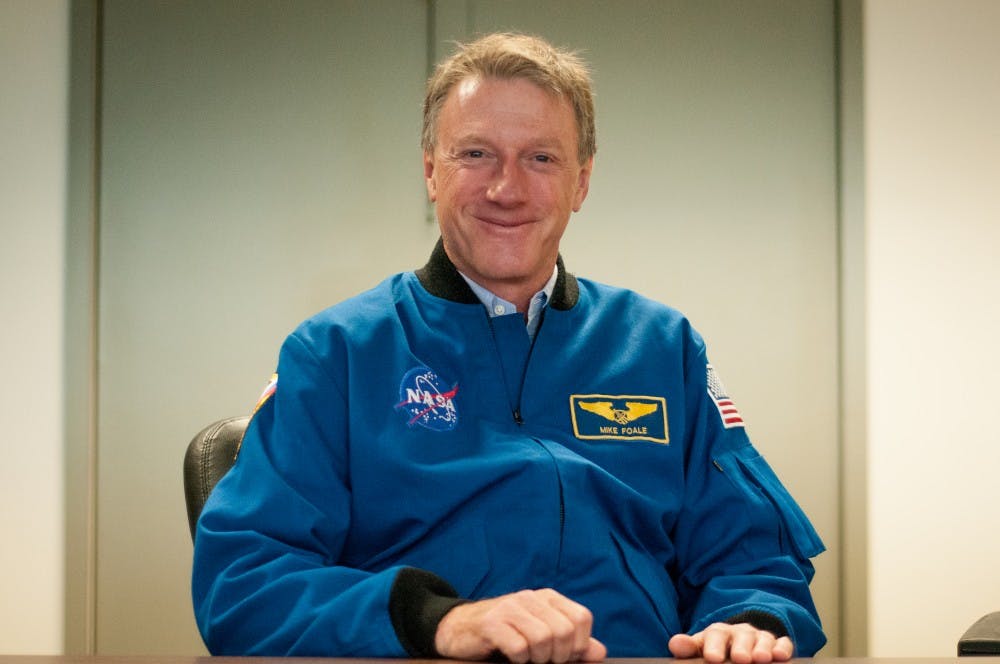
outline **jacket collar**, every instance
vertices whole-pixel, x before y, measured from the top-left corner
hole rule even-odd
[[[462,277],[444,250],[443,243],[439,238],[426,265],[414,272],[423,287],[432,295],[463,304],[475,304],[481,302]],[[557,259],[558,274],[549,304],[552,308],[560,310],[569,310],[576,304],[579,298],[578,284],[574,275],[566,272],[561,255]]]

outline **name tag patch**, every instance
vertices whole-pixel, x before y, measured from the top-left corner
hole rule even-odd
[[[665,397],[626,395],[582,394],[570,396],[570,405],[574,434],[577,438],[584,440],[606,439],[619,440],[645,440],[665,444],[669,443],[667,414]]]

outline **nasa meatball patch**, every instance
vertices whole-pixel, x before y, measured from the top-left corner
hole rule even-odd
[[[449,385],[427,366],[418,366],[408,371],[401,381],[399,389],[399,400],[394,409],[406,415],[407,427],[420,426],[436,432],[450,431],[455,428],[458,422],[458,413],[455,401],[458,393],[458,383]]]

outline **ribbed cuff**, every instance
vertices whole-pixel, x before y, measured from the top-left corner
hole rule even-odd
[[[737,614],[722,622],[733,625],[741,623],[747,623],[761,630],[765,630],[770,632],[778,638],[790,635],[784,623],[780,619],[773,615],[764,611],[758,610],[749,610]]]
[[[428,571],[407,567],[399,572],[390,590],[389,605],[390,618],[398,639],[409,656],[420,658],[439,657],[434,644],[438,625],[446,613],[456,606],[468,601],[457,596],[457,592],[447,581]]]

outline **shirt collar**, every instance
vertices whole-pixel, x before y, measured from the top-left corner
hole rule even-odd
[[[459,273],[485,307],[490,317],[493,317],[517,313],[517,307],[512,303],[500,297],[459,271]],[[527,315],[527,327],[529,335],[533,338],[540,322],[540,314],[551,298],[558,275],[558,267],[554,265],[552,274],[541,290],[536,293],[530,300]]]
[[[439,238],[426,264],[422,267],[414,270],[414,275],[425,290],[434,297],[442,298],[456,303],[471,304],[480,303],[479,299],[461,276],[444,249],[443,241]],[[580,297],[579,285],[576,277],[567,271],[561,255],[556,260],[558,275],[546,308],[568,311],[574,308]]]

